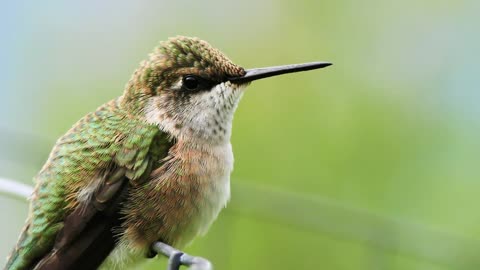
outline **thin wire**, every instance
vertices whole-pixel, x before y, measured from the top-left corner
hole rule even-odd
[[[20,183],[16,181],[5,178],[0,177],[0,193],[3,194],[10,196],[17,199],[24,200],[28,199],[28,197],[32,194],[33,190],[34,189],[30,186],[25,184]]]

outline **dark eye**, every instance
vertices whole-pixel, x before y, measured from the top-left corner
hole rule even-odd
[[[199,81],[197,77],[190,75],[183,77],[183,87],[188,90],[197,90],[199,86]]]

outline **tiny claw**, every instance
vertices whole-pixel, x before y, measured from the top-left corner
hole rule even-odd
[[[153,249],[149,249],[146,254],[145,257],[149,259],[154,258],[157,254]]]

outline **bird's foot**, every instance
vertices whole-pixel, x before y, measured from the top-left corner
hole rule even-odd
[[[152,247],[153,251],[158,254],[162,254],[169,258],[167,270],[179,270],[180,266],[182,265],[190,267],[190,270],[212,270],[213,268],[212,264],[207,260],[201,257],[192,256],[174,248],[171,246],[161,242],[155,242]]]

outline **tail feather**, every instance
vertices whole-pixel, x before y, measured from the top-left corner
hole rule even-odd
[[[14,249],[10,254],[5,267],[4,270],[24,270],[31,269],[34,264],[35,260],[32,255],[34,254],[31,249],[34,247],[34,243],[33,238],[28,235],[29,224],[23,228],[19,238],[17,244]]]
[[[52,226],[42,234],[32,234],[30,230],[30,223],[27,219],[27,225],[23,228],[19,238],[15,247],[9,256],[4,270],[29,270],[34,268],[35,266],[45,254],[49,252],[54,243],[56,233],[61,227],[62,223]]]

